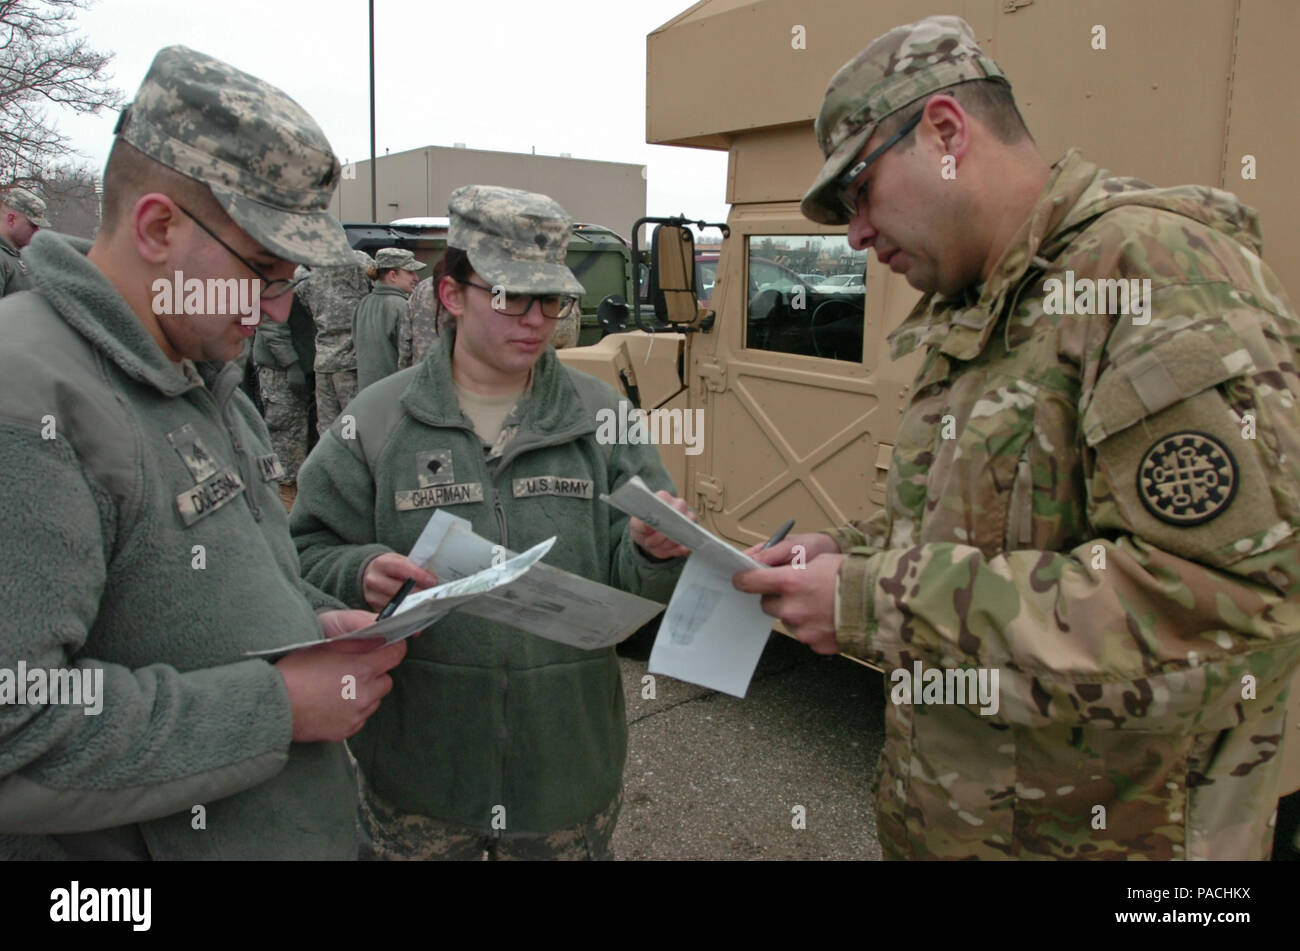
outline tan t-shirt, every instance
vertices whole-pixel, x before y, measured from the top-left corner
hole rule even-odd
[[[514,393],[498,396],[487,396],[469,391],[453,381],[453,385],[462,411],[470,420],[474,427],[476,433],[485,444],[490,446],[495,444],[500,435],[505,421],[523,392],[523,388]]]

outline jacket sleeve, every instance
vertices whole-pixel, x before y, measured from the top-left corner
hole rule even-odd
[[[611,585],[655,601],[668,602],[685,563],[685,558],[661,560],[651,558],[636,545],[631,536],[630,517],[612,506],[605,506],[610,520],[610,536],[614,545],[610,568]],[[663,489],[676,494],[675,488],[659,457],[656,446],[648,445],[619,445],[614,447],[610,457],[610,487],[613,492],[635,475],[640,477],[653,493]]]
[[[1276,324],[1244,309],[1238,320],[1215,319],[1125,349],[1121,358],[1106,361],[1080,409],[1087,488],[1087,521],[1094,537],[1068,551],[1012,550],[988,557],[973,547],[955,543],[928,544],[846,557],[838,577],[836,624],[841,646],[849,653],[891,668],[909,669],[917,658],[935,666],[989,668],[999,671],[1002,720],[1031,726],[1101,724],[1116,728],[1188,734],[1232,727],[1279,698],[1300,659],[1300,433],[1295,414],[1295,319],[1275,315]],[[1218,511],[1198,522],[1176,509],[1159,510],[1180,492],[1182,464],[1200,472],[1217,465],[1218,491],[1231,478],[1235,492],[1217,496]],[[1170,439],[1205,454],[1182,463],[1156,450]]]
[[[389,547],[373,542],[375,532],[374,511],[375,485],[359,446],[353,451],[348,444],[355,446],[355,440],[340,439],[336,423],[321,439],[301,468],[298,481],[299,491],[290,519],[290,528],[299,556],[305,580],[350,607],[367,608],[362,591],[361,576],[366,564],[377,555],[393,551]]]
[[[413,295],[406,308],[399,318],[396,331],[397,345],[397,353],[396,368],[400,370],[413,365],[413,332],[412,307],[415,299]]]
[[[270,353],[278,368],[285,369],[298,362],[298,355],[293,343],[291,330],[288,323],[263,322],[258,328],[257,333],[262,336],[265,349]]]
[[[107,491],[86,479],[73,449],[61,439],[44,440],[30,425],[0,423],[0,534],[9,541],[0,546],[0,586],[4,592],[4,632],[0,639],[0,812],[0,833],[55,834],[89,831],[153,819],[252,787],[275,775],[287,762],[292,724],[288,696],[279,673],[265,661],[253,660],[183,673],[161,663],[132,668],[87,657],[82,649],[110,583],[107,552],[111,552],[115,507]],[[85,686],[81,704],[18,702],[16,676],[22,671],[50,672],[67,683],[77,675]]]

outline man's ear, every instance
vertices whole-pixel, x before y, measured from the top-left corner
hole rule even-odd
[[[944,155],[951,155],[960,163],[970,146],[971,117],[954,97],[944,94],[934,96],[926,103],[922,128],[929,134],[936,138]]]
[[[174,202],[166,195],[155,192],[146,194],[137,199],[132,208],[130,216],[133,244],[140,257],[151,264],[164,264],[176,253],[177,232],[181,215]]]

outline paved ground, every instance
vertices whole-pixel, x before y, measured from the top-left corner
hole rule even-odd
[[[869,787],[883,736],[882,676],[841,657],[821,657],[781,635],[773,633],[744,701],[661,676],[654,678],[654,699],[643,698],[649,642],[632,642],[622,659],[630,732],[623,812],[613,840],[618,859],[874,859],[880,857]],[[805,828],[794,828],[801,805]]]

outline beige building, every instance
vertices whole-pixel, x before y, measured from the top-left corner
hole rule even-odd
[[[446,216],[450,192],[465,184],[485,184],[507,186],[546,194],[558,201],[576,221],[600,224],[626,236],[635,220],[646,213],[646,168],[642,165],[452,147],[430,146],[378,157],[379,172],[375,216],[383,224],[401,218]],[[330,211],[344,222],[372,222],[370,161],[346,164],[340,186],[331,200]]]

